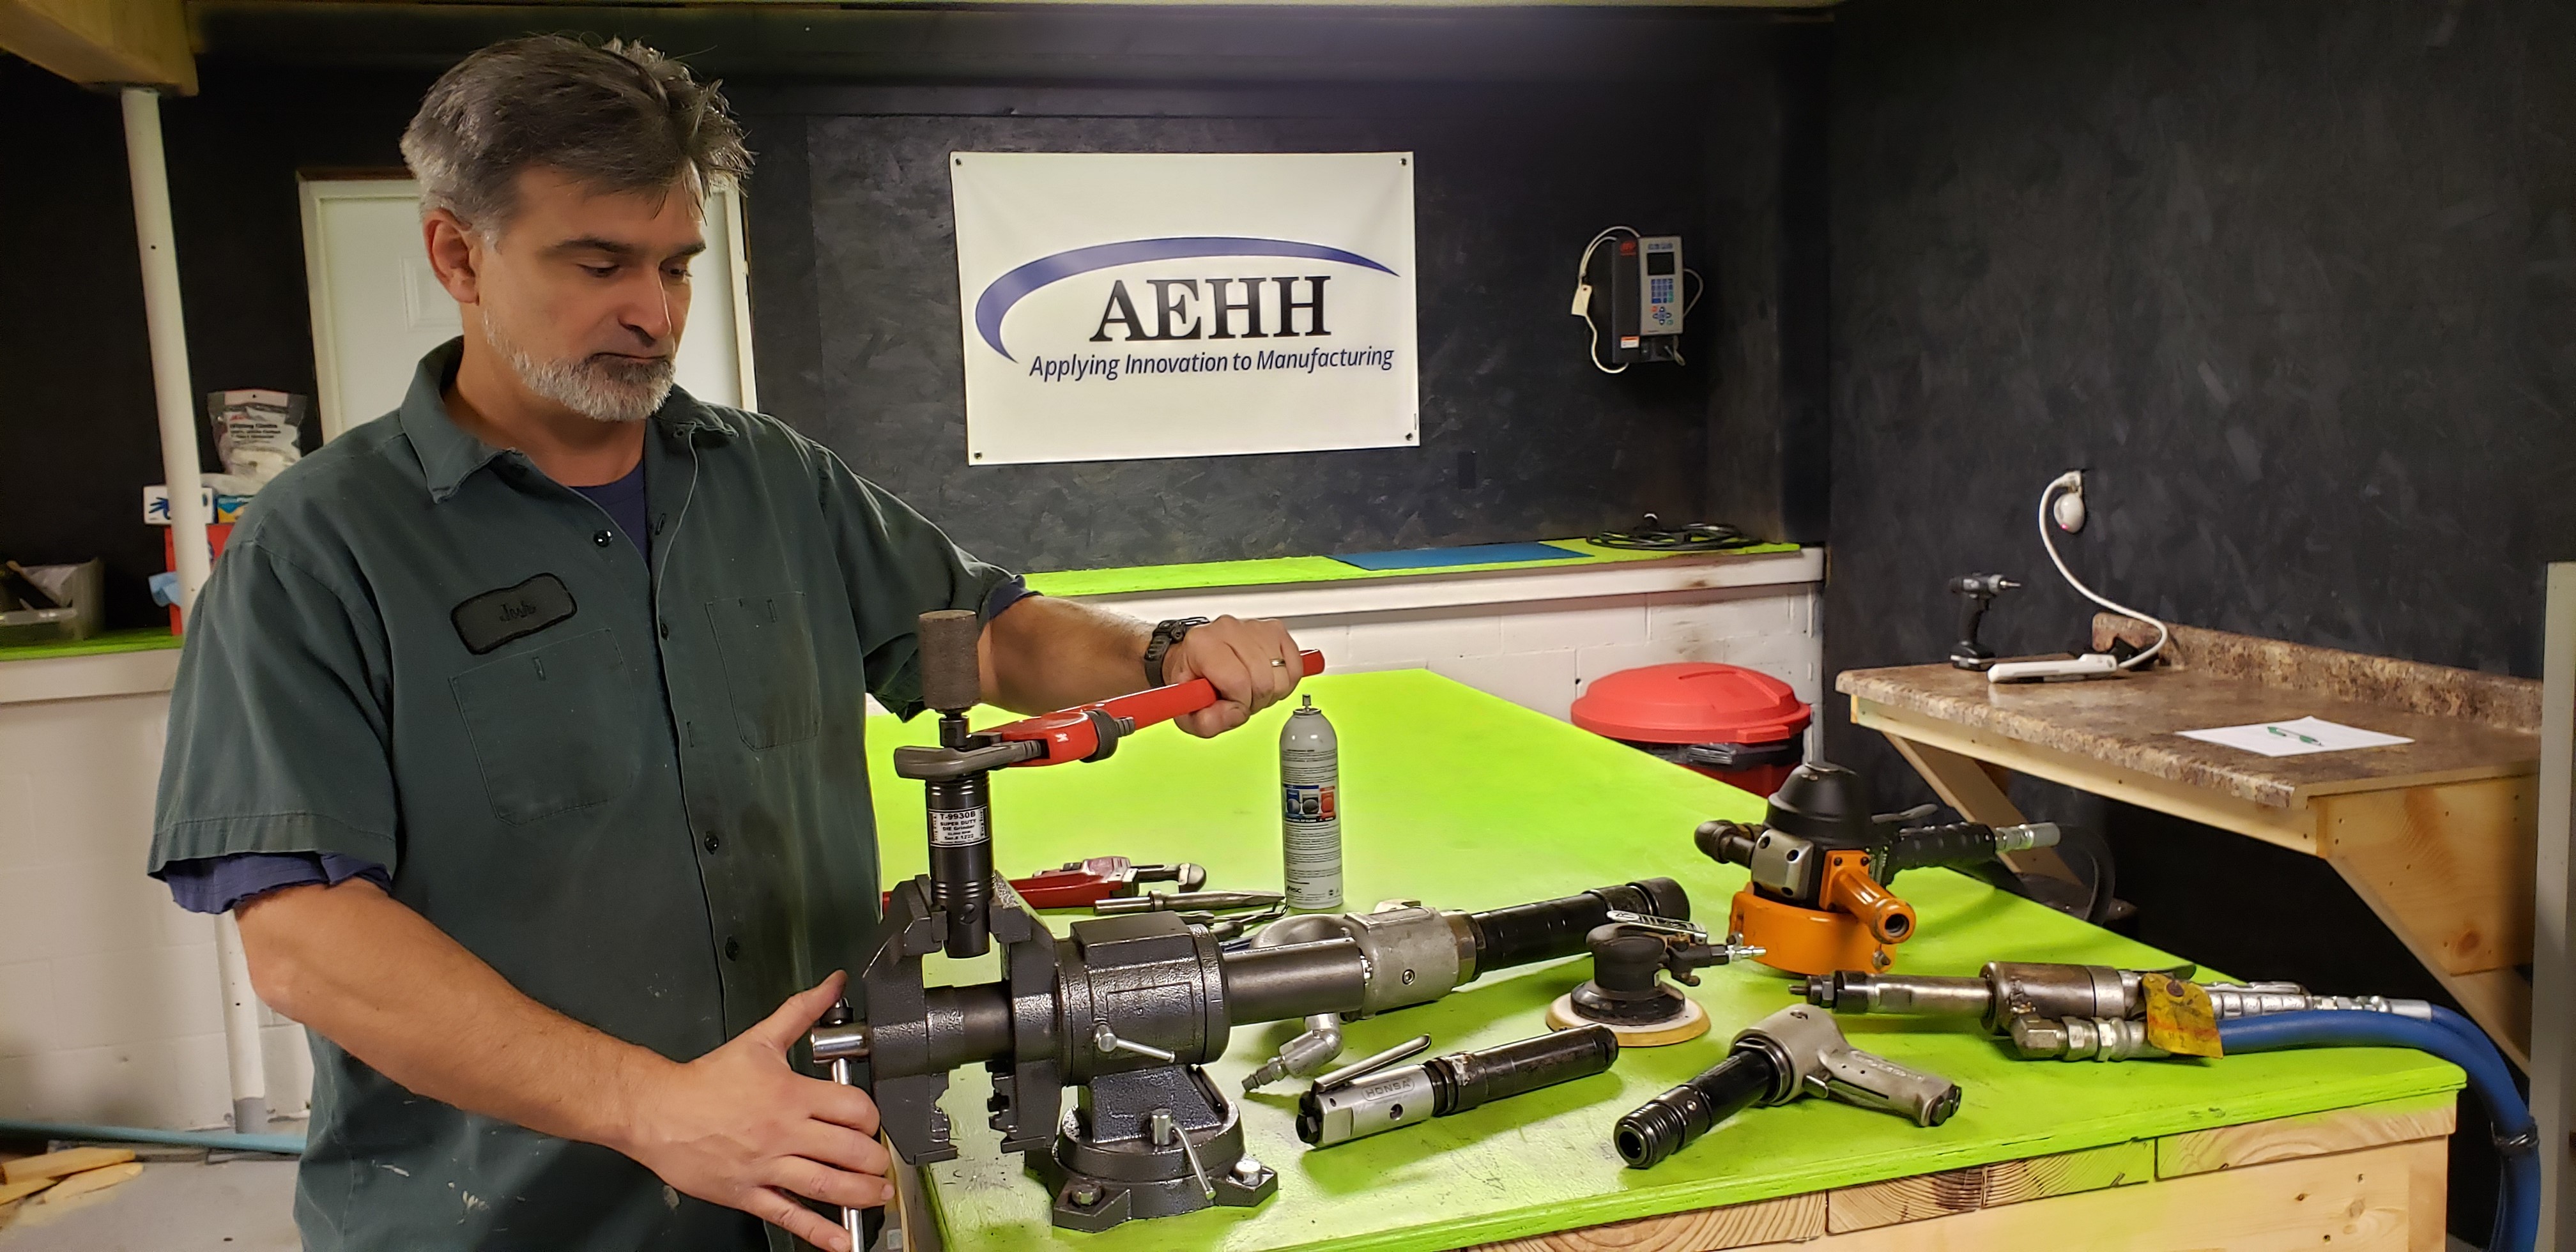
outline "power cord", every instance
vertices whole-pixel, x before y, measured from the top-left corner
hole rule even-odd
[[[2117,603],[2095,592],[2073,574],[2055,546],[2050,531],[2053,502],[2056,522],[2070,533],[2080,530],[2085,520],[2081,471],[2069,471],[2047,485],[2039,501],[2037,521],[2044,547],[2056,569],[2072,588],[2097,605],[2153,625],[2158,633],[2156,643],[2116,666],[2125,670],[2146,666],[2165,647],[2171,635],[2168,625],[2151,614]]]
[[[1683,312],[1684,319],[1707,292],[1708,285],[1705,279],[1694,270],[1686,267],[1682,272],[1686,277],[1700,282],[1698,291],[1687,299]]]
[[[1640,525],[1623,530],[1605,530],[1591,535],[1588,541],[1596,546],[1615,549],[1657,551],[1718,551],[1755,545],[1762,541],[1732,526],[1721,523],[1696,523],[1667,527],[1655,513],[1645,513]]]
[[[1577,267],[1577,283],[1572,302],[1571,312],[1585,321],[1588,336],[1587,359],[1602,373],[1612,375],[1623,373],[1629,366],[1624,362],[1615,368],[1602,364],[1598,354],[1598,330],[1591,313],[1592,287],[1588,279],[1590,261],[1601,244],[1623,233],[1631,239],[1641,238],[1639,232],[1628,226],[1613,226],[1594,236],[1580,254]]]

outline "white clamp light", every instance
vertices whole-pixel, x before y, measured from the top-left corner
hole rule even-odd
[[[2152,624],[2158,632],[2157,642],[2123,662],[2106,653],[2090,652],[2074,659],[2008,662],[1994,664],[1986,670],[1990,684],[2109,677],[2150,664],[2170,640],[2170,628],[2157,617],[2110,600],[2092,590],[2072,573],[2055,546],[2050,530],[2051,521],[2068,533],[2080,532],[2087,519],[2082,471],[2070,470],[2049,483],[2040,497],[2037,522],[2044,547],[2058,572],[2075,591],[2101,607]]]

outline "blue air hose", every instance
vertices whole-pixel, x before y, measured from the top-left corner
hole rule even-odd
[[[306,1140],[303,1134],[240,1134],[216,1131],[183,1131],[0,1118],[0,1136],[85,1141],[136,1143],[298,1156],[305,1150]]]
[[[2541,1193],[2535,1123],[2506,1063],[2483,1031],[2458,1014],[2435,1006],[2431,1022],[2376,1012],[2310,1011],[2220,1021],[2217,1032],[2226,1053],[2265,1051],[2312,1045],[2404,1047],[2424,1051],[2459,1066],[2489,1113],[2502,1166],[2498,1212],[2487,1252],[2533,1252]]]

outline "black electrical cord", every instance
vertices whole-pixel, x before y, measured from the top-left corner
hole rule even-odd
[[[1756,545],[1762,541],[1730,525],[1714,523],[1698,523],[1666,528],[1656,514],[1646,513],[1638,526],[1623,530],[1605,530],[1589,536],[1589,542],[1600,547],[1628,550],[1668,551],[1720,551]]]

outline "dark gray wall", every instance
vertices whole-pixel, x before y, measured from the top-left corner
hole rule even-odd
[[[2064,544],[2071,564],[2107,594],[2184,623],[2536,677],[2544,562],[2576,556],[2576,75],[2576,15],[2555,0],[2130,4],[1857,0],[1839,9],[1831,95],[1833,556],[1824,619],[1829,670],[1938,660],[1954,632],[1946,576],[1995,569],[2028,582],[1990,618],[1988,641],[2006,651],[2059,650],[2079,636],[2089,611],[2048,567],[2033,526],[2037,493],[2064,468],[2087,469],[2094,525]],[[2144,937],[2241,975],[2301,978],[2329,989],[2440,996],[2439,990],[2324,864],[2220,833],[2034,786],[2016,793],[2034,811],[2107,825]],[[1828,752],[1880,778],[1888,807],[1922,793],[1910,770],[1833,708]],[[2456,1160],[2454,1227],[2483,1239],[2488,1152],[2466,1119]]]
[[[1814,248],[1781,243],[1786,197],[1821,194],[1821,167],[1787,158],[1795,121],[1821,112],[1795,96],[1820,87],[1769,27],[1735,26],[1742,36],[1684,74],[1696,82],[1612,99],[1598,89],[1479,85],[1162,90],[782,90],[743,97],[766,144],[750,213],[763,402],[944,524],[967,547],[1019,568],[1058,569],[1471,543],[1591,532],[1653,510],[1668,518],[1734,518],[1768,536],[1789,533],[1801,520],[1783,511],[1784,417],[1821,392],[1821,316],[1807,332],[1817,363],[1804,375],[1781,345],[1820,304],[1817,281],[1784,301],[1783,275],[1802,262],[1816,278]],[[961,345],[947,154],[960,150],[1121,151],[1409,150],[1416,154],[1421,448],[1055,465],[970,466],[965,451]],[[1583,327],[1565,312],[1575,255],[1596,230],[1617,222],[1682,232],[1713,288],[1692,318],[1688,364],[1604,377],[1585,363]]]
[[[128,627],[167,620],[149,599],[144,579],[164,568],[162,529],[141,522],[141,487],[163,480],[121,117],[115,95],[81,89],[15,58],[0,55],[0,356],[0,434],[11,450],[0,462],[0,556],[32,564],[107,559],[111,624]],[[400,166],[395,140],[428,82],[427,74],[307,70],[288,76],[209,61],[199,97],[165,100],[162,112],[192,379],[199,391],[260,386],[313,395],[315,382],[296,183],[298,169]],[[202,460],[216,466],[211,438],[200,422]]]
[[[1833,137],[1834,570],[1827,634],[1839,667],[1935,659],[1953,632],[1941,578],[1996,568],[2032,583],[1993,616],[1997,642],[2018,649],[2062,646],[2080,627],[2079,602],[2048,572],[2031,520],[2037,493],[2061,469],[2087,468],[2096,527],[2067,542],[2070,560],[2108,594],[2195,624],[2468,667],[2537,675],[2542,563],[2576,553],[2576,226],[2575,14],[2549,1],[2090,5],[1857,1],[1841,10]]]
[[[1323,552],[1576,533],[1655,512],[1731,520],[1764,537],[1821,538],[1823,445],[1822,23],[1716,11],[1370,12],[1236,8],[852,9],[355,6],[216,0],[197,7],[204,92],[164,106],[192,368],[199,387],[314,388],[295,185],[298,170],[398,166],[394,141],[432,75],[475,46],[537,28],[643,37],[728,80],[761,159],[748,193],[754,321],[765,407],[822,438],[995,558],[1037,568]],[[1406,148],[1417,151],[1424,448],[1416,450],[969,471],[963,463],[956,291],[943,154],[950,148]],[[29,452],[0,462],[0,552],[19,560],[111,559],[112,614],[121,625],[154,620],[142,579],[161,567],[159,534],[136,521],[141,484],[160,480],[116,103],[0,55],[0,174],[33,170],[0,199],[1,432]],[[1689,364],[1603,378],[1584,365],[1581,326],[1564,312],[1574,250],[1613,221],[1681,232],[1712,288],[1693,315]],[[1645,63],[1660,65],[1661,87],[1636,84]]]

